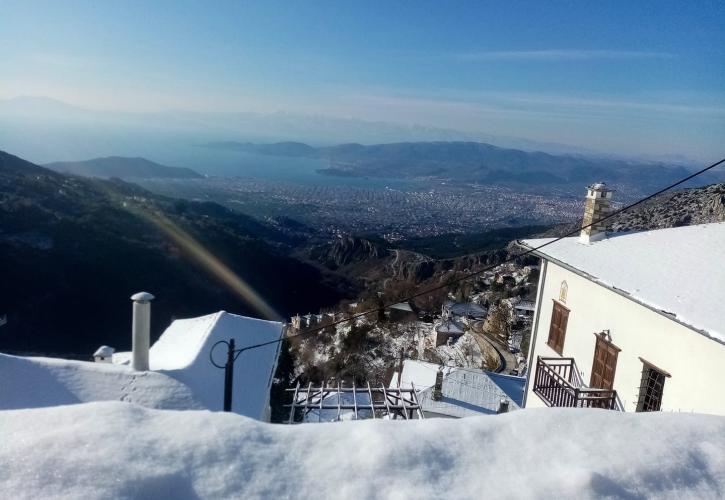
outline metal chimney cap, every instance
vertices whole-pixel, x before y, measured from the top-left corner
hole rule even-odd
[[[152,301],[155,297],[151,294],[147,292],[138,292],[130,297],[131,299],[132,300],[136,302],[140,302],[144,303]]]

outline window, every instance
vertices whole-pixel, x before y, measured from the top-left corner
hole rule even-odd
[[[639,393],[639,397],[636,411],[641,412],[660,411],[665,379],[671,375],[661,370],[641,358],[643,365],[642,376]]]
[[[569,310],[559,303],[555,301],[553,307],[550,329],[547,344],[559,354],[562,356],[568,318]]]

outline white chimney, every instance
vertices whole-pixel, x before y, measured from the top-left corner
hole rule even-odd
[[[149,367],[150,322],[150,301],[154,299],[153,295],[147,292],[139,292],[130,297],[133,302],[132,337],[132,369],[139,371],[147,371]]]
[[[593,223],[607,216],[611,213],[611,204],[613,191],[607,188],[606,183],[600,182],[591,185],[587,187],[587,194],[585,200],[585,207],[580,236],[580,243],[589,244],[605,237],[608,225],[607,221]]]

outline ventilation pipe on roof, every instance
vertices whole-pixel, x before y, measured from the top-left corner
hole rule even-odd
[[[432,393],[432,399],[435,401],[440,401],[442,398],[442,388],[444,375],[443,372],[443,367],[441,366],[437,372],[434,387]]]
[[[132,337],[132,366],[134,370],[141,371],[145,371],[149,370],[150,319],[150,302],[154,299],[153,295],[147,292],[139,292],[130,297],[133,302]]]
[[[501,398],[497,412],[497,414],[507,413],[509,410],[509,402],[505,398]]]

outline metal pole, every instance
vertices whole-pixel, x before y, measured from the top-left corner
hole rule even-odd
[[[149,370],[150,319],[150,302],[155,298],[152,294],[145,292],[140,292],[132,295],[133,307],[132,332],[132,368],[137,371],[145,371]]]
[[[233,338],[229,340],[228,348],[227,361],[225,367],[224,397],[224,406],[223,411],[228,412],[232,412],[232,397],[233,375],[233,371],[235,348],[235,341]]]

